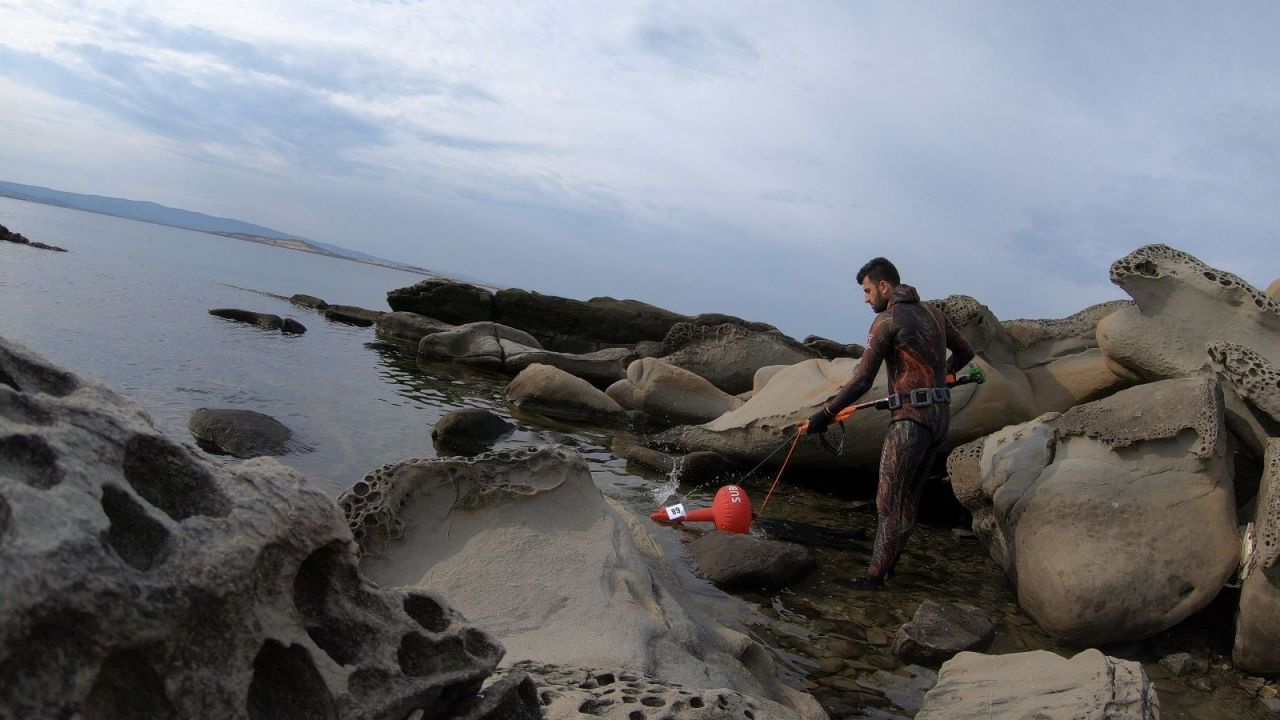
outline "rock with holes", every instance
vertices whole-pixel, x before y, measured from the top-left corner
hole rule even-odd
[[[1280,367],[1249,347],[1235,343],[1215,342],[1207,345],[1206,349],[1214,370],[1229,381],[1239,395],[1268,416],[1272,421],[1280,423]]]
[[[1236,618],[1235,638],[1232,659],[1240,669],[1257,674],[1280,674],[1280,452],[1280,439],[1274,438],[1269,441],[1265,455],[1263,475],[1258,497],[1257,509],[1252,524],[1246,527],[1245,554],[1241,571],[1242,581],[1239,609]]]
[[[491,411],[477,408],[466,408],[446,413],[432,430],[431,437],[440,449],[450,452],[460,452],[464,454],[475,454],[491,447],[496,441],[514,430],[514,425]]]
[[[776,540],[767,540],[749,535],[712,531],[688,545],[699,573],[718,586],[727,590],[770,590],[784,587],[804,577],[817,568],[817,563],[811,551],[804,546]]]
[[[956,603],[943,603],[927,598],[916,611],[911,621],[900,627],[893,640],[892,651],[905,662],[936,667],[961,651],[981,651],[987,649],[994,637],[994,624],[984,612],[973,606]]]
[[[251,410],[199,408],[192,415],[188,423],[188,428],[202,449],[218,454],[227,454],[242,458],[286,454],[289,450],[287,443],[292,436],[292,430],[268,415]]]
[[[1133,297],[1136,305],[1121,308],[1103,319],[1097,327],[1098,344],[1109,359],[1146,379],[1178,377],[1206,370],[1210,359],[1204,348],[1210,343],[1223,342],[1244,345],[1274,363],[1280,362],[1280,301],[1270,298],[1236,275],[1209,267],[1195,257],[1164,245],[1146,245],[1112,264],[1110,279]]]
[[[762,332],[751,330],[741,325],[728,323],[712,326],[679,323],[672,326],[663,341],[666,362],[704,378],[730,395],[752,390],[754,373],[767,365],[790,365],[820,356],[818,352],[807,347],[775,330]]]
[[[408,312],[398,311],[382,314],[375,322],[375,333],[381,339],[410,345],[417,347],[424,336],[451,330],[454,326],[432,318]]]
[[[629,364],[626,377],[607,387],[606,394],[624,407],[641,411],[660,419],[675,423],[700,423],[709,421],[742,405],[741,400],[720,390],[705,379],[689,371],[657,358],[641,358]]]
[[[0,711],[5,718],[331,718],[402,717],[451,718],[529,697],[530,686],[519,679],[478,694],[503,654],[501,646],[428,591],[417,589],[379,589],[360,576],[351,533],[339,508],[294,471],[267,457],[222,466],[158,433],[140,408],[102,387],[57,368],[19,346],[0,339]]]
[[[588,423],[595,426],[606,427],[624,424],[628,418],[623,408],[609,396],[586,381],[550,365],[534,364],[519,373],[506,388],[505,397],[518,410],[548,417]]]
[[[623,669],[591,669],[522,660],[513,666],[533,680],[547,720],[578,720],[584,717],[598,717],[604,720],[763,720],[774,717],[768,705],[726,688],[704,690],[687,688],[643,674]]]
[[[1140,663],[1106,656],[1096,649],[1088,649],[1068,659],[1044,650],[1003,655],[983,655],[964,651],[942,665],[937,685],[925,695],[923,706],[915,717],[919,720],[1024,720],[1028,718],[1096,718],[1100,720],[1156,720],[1159,716],[1156,688],[1148,679]]]
[[[1201,377],[1153,383],[1125,390],[1109,398],[1004,429],[984,439],[979,449],[967,445],[949,465],[957,495],[975,514],[975,531],[991,540],[992,554],[1014,580],[1021,606],[1049,633],[1082,646],[1140,639],[1165,630],[1210,603],[1235,568],[1239,556],[1230,439],[1225,433],[1222,396],[1215,379]]]
[[[532,660],[581,668],[644,668],[654,676],[690,689],[728,688],[752,697],[763,718],[824,717],[811,697],[782,686],[769,653],[737,631],[721,625],[715,617],[739,617],[749,606],[727,597],[717,599],[717,611],[702,604],[711,600],[687,593],[675,569],[657,546],[654,526],[607,499],[594,484],[587,462],[569,447],[551,445],[499,451],[472,458],[417,459],[384,466],[368,474],[338,498],[364,551],[361,569],[382,587],[428,588],[452,598],[467,618],[489,630],[504,644],[512,661]]]

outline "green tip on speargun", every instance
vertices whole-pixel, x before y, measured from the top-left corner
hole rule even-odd
[[[971,364],[968,369],[968,373],[964,378],[965,383],[974,383],[981,384],[986,382],[987,378],[985,373],[979,365]]]

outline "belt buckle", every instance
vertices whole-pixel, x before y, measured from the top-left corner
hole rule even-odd
[[[947,404],[950,400],[950,389],[943,387],[941,388],[931,388],[930,391],[932,402],[936,404]]]
[[[896,410],[902,406],[902,400],[901,395],[895,393],[890,395],[888,398],[888,410]]]
[[[930,388],[917,388],[910,391],[910,402],[913,407],[925,407],[931,404],[930,392]]]

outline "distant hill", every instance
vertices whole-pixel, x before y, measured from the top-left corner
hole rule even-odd
[[[438,274],[418,267],[315,241],[239,220],[212,216],[197,212],[168,207],[152,202],[66,192],[43,187],[0,181],[0,196],[113,216],[156,224],[234,237],[238,239],[375,264],[431,275]]]

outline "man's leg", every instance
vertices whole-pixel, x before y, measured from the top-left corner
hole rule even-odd
[[[915,524],[916,512],[925,481],[937,451],[932,432],[927,427],[912,421],[904,420],[891,423],[882,450],[877,498],[878,524],[868,575],[883,580],[892,572]]]

